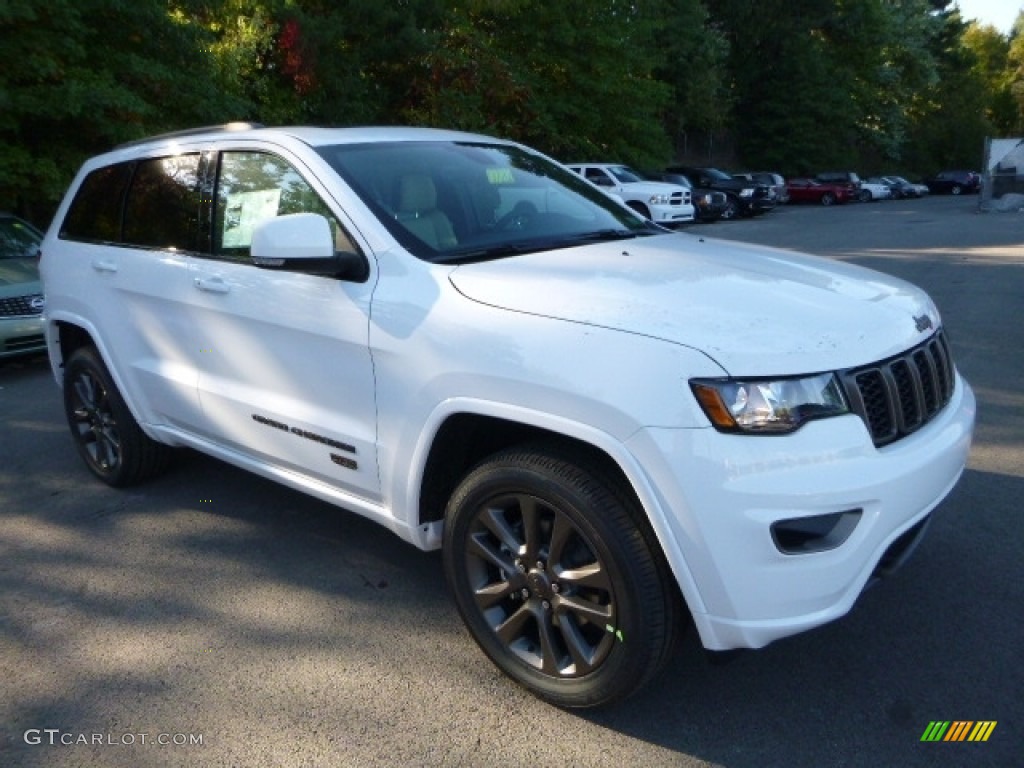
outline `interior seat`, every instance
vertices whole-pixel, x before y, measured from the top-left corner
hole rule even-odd
[[[454,247],[458,242],[451,223],[446,214],[437,207],[437,192],[433,180],[426,174],[410,174],[400,178],[399,201],[396,217],[399,222],[414,235],[428,245],[436,250]]]

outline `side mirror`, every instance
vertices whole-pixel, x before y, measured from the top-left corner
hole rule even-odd
[[[368,264],[361,254],[344,251],[336,251],[329,223],[325,217],[312,213],[295,213],[266,219],[256,224],[253,230],[250,252],[253,264],[263,269],[296,271],[311,274],[337,277],[359,282],[366,281],[369,273]]]

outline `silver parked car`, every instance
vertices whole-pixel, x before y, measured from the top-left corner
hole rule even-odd
[[[43,293],[38,273],[38,255],[42,234],[29,223],[9,213],[0,213],[0,358],[46,351],[41,317],[44,305]]]

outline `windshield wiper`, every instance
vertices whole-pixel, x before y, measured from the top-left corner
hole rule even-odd
[[[603,229],[576,235],[570,239],[576,242],[600,242],[630,239],[637,237],[658,234],[659,232],[649,229],[640,230],[618,229]]]
[[[550,245],[502,244],[489,247],[471,250],[463,250],[446,253],[430,260],[433,263],[441,264],[450,263],[468,263],[524,254],[547,249]]]

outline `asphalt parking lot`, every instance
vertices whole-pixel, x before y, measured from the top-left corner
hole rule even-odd
[[[624,705],[604,712],[568,713],[541,703],[509,682],[476,650],[447,595],[438,555],[419,552],[379,526],[210,459],[184,453],[159,481],[123,492],[93,482],[67,437],[57,389],[42,358],[0,363],[0,766],[529,766],[1020,766],[1024,734],[1024,515],[1024,322],[1024,214],[979,214],[975,198],[938,197],[827,208],[787,206],[759,219],[694,226],[688,236],[734,239],[808,251],[881,269],[926,287],[940,308],[961,370],[979,397],[979,421],[969,467],[913,559],[890,580],[868,591],[844,619],[718,666],[708,662],[691,634],[663,676]],[[921,742],[931,721],[984,721],[997,723],[984,743]]]

